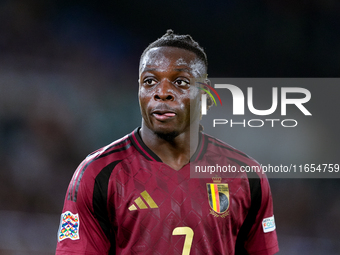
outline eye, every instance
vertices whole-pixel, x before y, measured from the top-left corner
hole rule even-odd
[[[175,81],[175,84],[179,86],[186,86],[190,84],[189,82],[181,79],[179,79]]]
[[[149,78],[145,79],[144,82],[143,80],[144,84],[151,86],[156,84],[158,82],[156,80]]]

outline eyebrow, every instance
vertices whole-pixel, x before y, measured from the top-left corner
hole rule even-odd
[[[176,68],[173,70],[180,72],[184,72],[182,71],[186,72],[191,73],[191,69],[185,68]]]

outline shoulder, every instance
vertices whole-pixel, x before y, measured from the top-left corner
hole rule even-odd
[[[91,153],[87,156],[81,164],[85,167],[94,166],[98,167],[99,168],[102,166],[106,166],[114,162],[123,160],[124,159],[131,155],[132,151],[130,150],[131,146],[131,139],[130,141],[128,134],[120,139],[117,140]]]
[[[134,152],[134,151],[129,134],[93,152],[88,155],[79,165],[75,171],[69,185],[68,192],[68,199],[76,202],[78,192],[82,189],[92,189],[95,181],[103,175],[110,175],[113,170],[119,163],[125,159],[130,157]]]

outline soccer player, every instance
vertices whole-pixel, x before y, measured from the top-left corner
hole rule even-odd
[[[202,132],[200,126],[201,94],[203,90],[197,89],[191,81],[195,79],[207,79],[207,60],[205,52],[189,35],[176,35],[169,29],[164,36],[149,45],[141,56],[139,74],[139,99],[142,118],[142,125],[126,136],[92,153],[79,165],[72,178],[67,191],[58,234],[57,255],[66,254],[233,254],[248,254],[265,255],[277,253],[278,248],[271,195],[268,180],[259,174],[237,173],[229,176],[208,178],[190,178],[190,162],[200,165],[215,164],[222,166],[258,166],[257,162],[238,150]]]

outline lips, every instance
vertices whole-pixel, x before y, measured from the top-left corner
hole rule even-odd
[[[152,115],[158,120],[162,121],[167,120],[173,118],[176,114],[172,112],[163,112],[155,111],[157,112],[153,112]]]
[[[163,105],[160,106],[155,108],[151,111],[151,115],[155,117],[158,120],[162,121],[170,119],[176,116],[176,112],[173,110],[169,108],[171,107]]]

